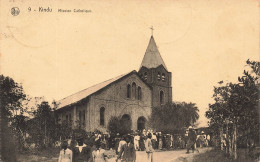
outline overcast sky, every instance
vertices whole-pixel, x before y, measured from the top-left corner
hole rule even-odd
[[[43,96],[48,100],[58,100],[90,86],[133,70],[138,70],[146,50],[151,34],[150,26],[154,27],[154,37],[162,57],[168,69],[172,74],[173,101],[195,102],[200,110],[200,121],[202,127],[208,124],[204,115],[209,103],[212,102],[213,88],[220,80],[236,82],[238,76],[241,76],[247,59],[259,60],[259,9],[257,0],[178,0],[164,1],[156,0],[147,2],[139,1],[87,1],[60,1],[36,0],[28,3],[22,1],[8,2],[1,1],[1,6],[6,6],[1,12],[1,73],[14,79],[22,84],[26,93],[33,97]],[[18,6],[21,12],[18,16],[12,16],[9,10],[14,6]],[[52,13],[38,13],[38,7],[52,7]],[[91,10],[91,13],[74,13],[73,9],[84,9]],[[72,13],[58,13],[57,9],[71,9]],[[37,10],[28,13],[28,7]]]

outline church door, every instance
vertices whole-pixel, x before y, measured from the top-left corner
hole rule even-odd
[[[137,121],[137,126],[138,130],[142,130],[141,131],[145,129],[146,120],[145,117],[141,116],[143,117],[139,117]]]
[[[121,119],[122,126],[123,130],[122,129],[123,132],[121,133],[126,134],[131,132],[132,125],[132,121],[131,118],[129,114],[124,114]]]

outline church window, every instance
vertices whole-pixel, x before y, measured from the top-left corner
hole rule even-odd
[[[147,72],[145,72],[144,75],[144,80],[147,80]]]
[[[102,107],[100,109],[100,125],[103,126],[105,125],[105,116],[104,118],[105,113],[105,109],[106,108]]]
[[[164,102],[164,92],[162,91],[160,91],[160,104],[163,104]]]
[[[132,96],[135,100],[136,96],[136,83],[134,81],[132,84]]]
[[[142,92],[141,87],[138,86],[138,100],[141,100],[142,98]]]
[[[161,80],[161,74],[162,73],[158,72],[157,77],[158,81]]]
[[[165,81],[165,75],[166,74],[162,73],[162,81]]]
[[[131,87],[128,83],[127,88],[127,98],[131,98]]]

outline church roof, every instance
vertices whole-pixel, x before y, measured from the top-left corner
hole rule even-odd
[[[58,101],[57,103],[58,105],[57,110],[66,106],[68,106],[78,102],[99,91],[117,81],[121,80],[121,79],[134,73],[138,74],[137,73],[135,70],[132,71],[126,74],[121,75],[103,82],[100,83],[85,89],[69,96]]]
[[[57,109],[70,105],[79,101],[85,98],[101,89],[105,87],[119,79],[128,74],[130,73],[127,73],[105,81],[90,87],[78,92],[67,97],[58,101],[58,107]]]
[[[163,65],[166,70],[167,70],[166,66],[159,52],[158,48],[156,44],[153,36],[151,36],[148,46],[145,53],[144,57],[142,61],[140,69],[143,66],[149,68],[155,68],[161,65]]]

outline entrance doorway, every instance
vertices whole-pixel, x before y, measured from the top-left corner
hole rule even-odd
[[[137,123],[137,129],[141,131],[145,129],[146,119],[146,118],[142,116],[138,118]]]
[[[132,122],[131,118],[129,114],[124,114],[121,119],[122,125],[122,126],[125,130],[127,133],[131,131],[132,126]]]

